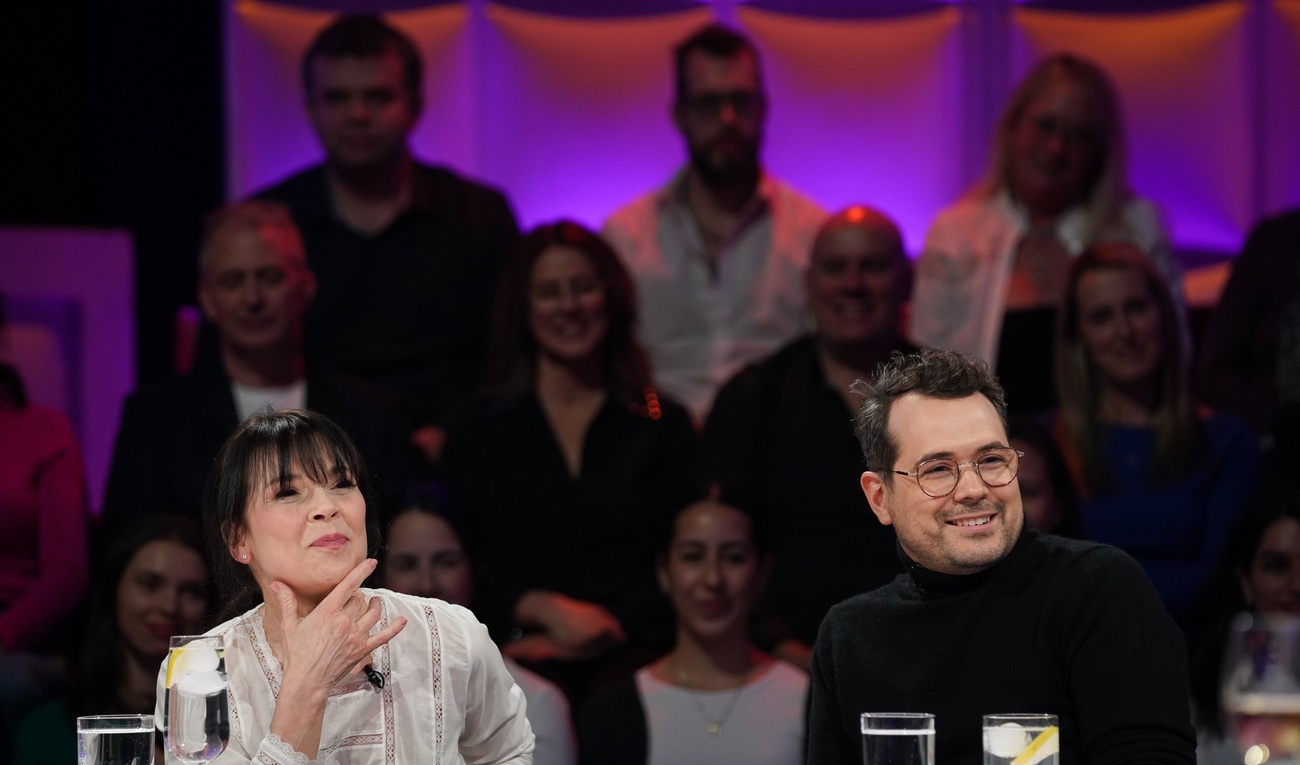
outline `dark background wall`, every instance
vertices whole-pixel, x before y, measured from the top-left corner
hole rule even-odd
[[[141,383],[166,377],[172,364],[172,320],[178,305],[192,301],[198,238],[204,215],[224,200],[224,152],[221,68],[221,5],[219,0],[184,0],[177,2],[52,2],[22,0],[0,4],[0,224],[129,228],[135,243],[136,263],[137,361]]]

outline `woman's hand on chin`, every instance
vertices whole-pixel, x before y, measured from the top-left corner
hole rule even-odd
[[[405,627],[406,620],[400,617],[372,636],[369,631],[381,618],[381,605],[378,598],[365,599],[358,589],[378,563],[369,558],[358,564],[306,617],[299,617],[295,595],[288,586],[280,582],[270,583],[270,589],[278,602],[280,626],[284,642],[282,662],[285,682],[289,683],[291,673],[295,681],[315,680],[326,693],[330,687],[350,674],[360,672],[369,661],[371,652],[389,641]]]

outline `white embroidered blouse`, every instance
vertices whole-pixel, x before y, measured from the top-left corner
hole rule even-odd
[[[318,759],[313,762],[268,731],[281,683],[281,667],[272,654],[262,625],[262,605],[209,631],[225,636],[230,724],[230,743],[214,764],[298,765],[311,762],[333,765],[425,763],[446,765],[490,763],[532,764],[533,735],[525,715],[525,701],[482,624],[466,609],[440,601],[379,590],[362,589],[366,597],[379,596],[384,607],[376,632],[401,615],[409,621],[406,627],[386,645],[372,653],[372,667],[386,679],[380,690],[363,673],[347,678],[331,690],[324,717]],[[165,660],[159,675],[155,720],[161,732],[165,732]]]

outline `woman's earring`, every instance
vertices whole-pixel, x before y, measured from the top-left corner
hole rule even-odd
[[[247,553],[243,553],[240,557],[242,561],[247,561],[248,557]]]

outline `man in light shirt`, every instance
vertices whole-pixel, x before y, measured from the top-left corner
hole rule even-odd
[[[611,215],[602,232],[625,261],[636,282],[641,309],[641,339],[651,357],[657,384],[668,394],[686,405],[698,422],[703,420],[719,387],[745,364],[757,361],[809,328],[802,280],[814,236],[825,215],[817,204],[764,171],[759,160],[767,109],[758,52],[750,41],[726,27],[710,24],[676,48],[676,94],[672,117],[686,144],[690,161],[663,188],[649,193]]]

